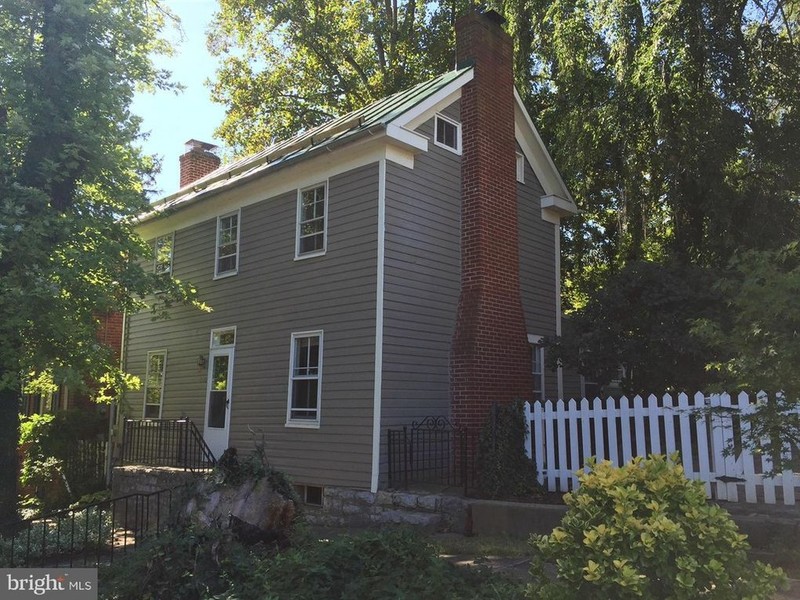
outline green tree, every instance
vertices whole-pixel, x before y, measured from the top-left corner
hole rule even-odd
[[[605,274],[619,269],[629,260],[661,261],[670,255],[681,262],[709,266],[723,265],[735,247],[774,247],[797,236],[800,172],[796,167],[800,149],[800,58],[797,0],[727,0],[609,0],[601,3],[584,0],[535,1],[529,104],[547,143],[579,202],[583,214],[569,223],[564,240],[567,308],[579,308],[604,281]]]
[[[16,0],[0,4],[0,121],[0,523],[16,517],[18,413],[20,387],[27,376],[47,373],[52,380],[77,386],[91,380],[100,395],[125,384],[127,379],[114,362],[111,351],[97,342],[98,313],[110,310],[141,310],[150,291],[162,290],[152,309],[159,314],[173,301],[190,301],[192,293],[187,286],[144,270],[140,258],[149,256],[150,248],[134,233],[132,217],[147,207],[142,183],[154,165],[136,148],[139,120],[128,112],[135,86],[167,86],[166,74],[154,70],[148,53],[166,49],[157,38],[166,14],[151,0]]]
[[[717,293],[713,288],[714,276],[708,269],[681,265],[675,262],[659,263],[644,261],[632,261],[607,278],[604,287],[596,291],[589,305],[565,318],[563,338],[555,343],[550,355],[564,366],[579,371],[602,386],[617,378],[621,367],[624,371],[621,388],[627,393],[656,393],[670,390],[694,392],[702,388],[715,377],[704,368],[714,350],[712,345],[691,335],[693,323],[698,318],[716,318],[721,311]]]
[[[223,59],[212,90],[212,98],[228,107],[226,118],[217,133],[239,152],[255,152],[269,145],[274,138],[280,139],[408,87],[452,67],[452,37],[450,25],[453,7],[468,4],[462,0],[441,7],[439,3],[420,3],[415,0],[385,2],[377,0],[328,0],[320,2],[297,0],[222,0],[208,41],[212,52]]]
[[[753,250],[737,254],[731,261],[729,268],[716,284],[715,291],[729,309],[717,318],[697,319],[693,332],[723,356],[720,360],[709,362],[708,368],[719,376],[723,385],[732,390],[764,391],[768,393],[757,406],[754,413],[743,417],[747,424],[745,442],[750,448],[771,457],[774,471],[778,472],[791,467],[784,458],[784,451],[794,446],[795,454],[800,446],[800,371],[800,302],[800,246],[795,242],[779,249],[768,251]]]

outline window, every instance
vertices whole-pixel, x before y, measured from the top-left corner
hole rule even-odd
[[[315,486],[299,484],[294,485],[295,490],[303,503],[315,506],[323,506],[323,488],[320,486]]]
[[[531,346],[532,356],[533,392],[533,401],[542,401],[545,399],[544,358],[544,348],[542,336],[537,336],[529,335],[528,340]]]
[[[173,233],[155,238],[154,251],[154,271],[157,275],[164,274],[170,274],[172,270],[173,249],[174,235]]]
[[[322,356],[322,331],[292,334],[292,344],[290,360],[289,395],[287,424],[304,427],[318,427],[320,414],[319,410],[321,390]]]
[[[144,400],[144,418],[160,418],[163,399],[166,361],[166,350],[148,352],[145,381]]]
[[[236,274],[238,269],[239,225],[240,216],[238,212],[233,214],[218,217],[217,224],[217,237],[215,271],[215,277],[222,277]]]
[[[436,145],[443,147],[460,154],[461,150],[461,128],[459,123],[441,115],[435,115],[435,137],[434,141]]]
[[[516,178],[517,182],[524,184],[524,167],[525,163],[523,154],[516,152]]]
[[[234,326],[233,328],[219,329],[212,330],[211,337],[211,348],[218,348],[230,346],[234,346],[236,337],[236,329]]]
[[[316,185],[316,186],[300,190],[298,194],[297,225],[296,257],[308,257],[324,254],[326,247],[326,240],[327,188],[326,184]]]

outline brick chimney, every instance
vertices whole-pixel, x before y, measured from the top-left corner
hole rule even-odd
[[[474,78],[462,88],[461,105],[462,142],[461,287],[455,332],[452,343],[450,365],[451,417],[457,426],[475,430],[485,423],[493,403],[507,403],[516,398],[530,399],[533,388],[531,354],[520,293],[519,270],[519,248],[515,165],[516,157],[512,39],[500,28],[505,19],[493,10],[483,13],[470,13],[458,19],[455,25],[458,67],[474,64]]]
[[[180,165],[180,189],[207,175],[217,169],[221,163],[220,158],[213,153],[218,148],[212,144],[192,139],[186,142],[185,148],[186,152],[179,157]]]

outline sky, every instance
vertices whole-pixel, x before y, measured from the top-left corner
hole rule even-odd
[[[158,155],[162,160],[162,170],[156,179],[156,187],[162,191],[152,199],[177,191],[179,181],[179,157],[184,151],[185,142],[192,138],[222,146],[222,142],[214,137],[213,133],[224,117],[224,106],[211,102],[209,89],[204,83],[206,79],[213,78],[217,62],[207,51],[205,32],[218,5],[216,0],[169,0],[165,2],[181,20],[183,35],[170,27],[166,35],[176,50],[172,57],[153,57],[157,66],[173,72],[173,80],[184,85],[185,91],[178,93],[160,91],[151,94],[139,93],[135,96],[131,111],[143,119],[141,130],[149,134],[148,139],[142,142],[144,153]]]

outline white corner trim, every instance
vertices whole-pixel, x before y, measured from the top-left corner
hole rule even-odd
[[[555,283],[556,319],[556,336],[560,337],[562,333],[562,311],[561,288],[561,265],[560,242],[560,226],[554,226],[555,270]],[[564,395],[563,390],[564,386],[563,377],[563,367],[559,366],[557,369],[557,393],[559,399],[563,399]]]
[[[376,298],[375,349],[374,383],[373,402],[373,437],[371,483],[370,488],[372,493],[376,493],[379,485],[382,394],[382,372],[384,285],[385,240],[385,225],[386,217],[385,213],[386,197],[386,160],[380,160],[379,166],[378,215]]]

